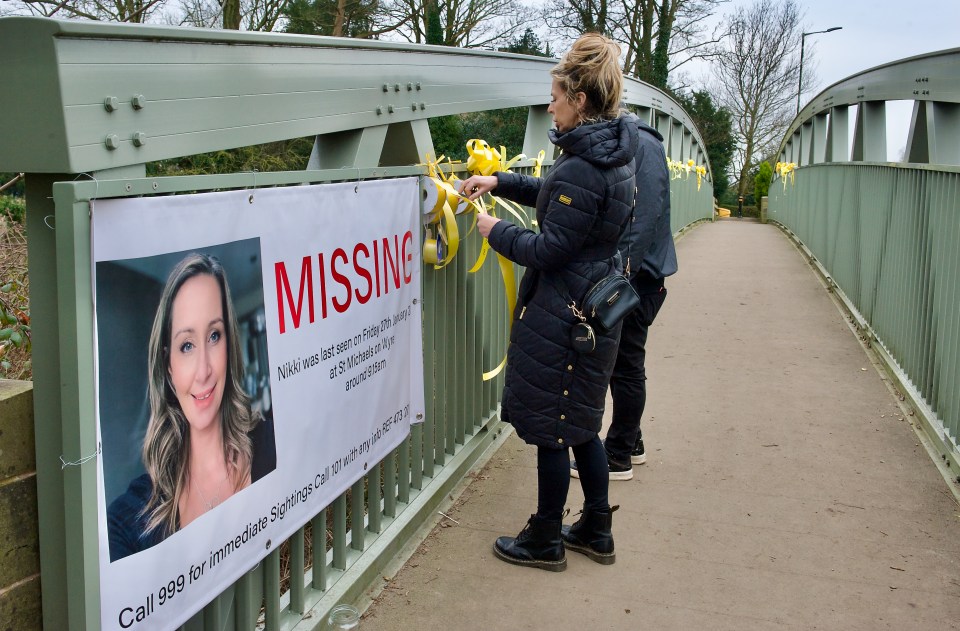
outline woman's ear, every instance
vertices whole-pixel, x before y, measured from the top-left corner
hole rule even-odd
[[[575,92],[575,103],[577,111],[582,120],[587,100],[587,95],[583,92]]]

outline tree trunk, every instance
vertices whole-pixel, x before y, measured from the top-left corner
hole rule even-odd
[[[426,7],[427,14],[426,29],[426,43],[439,45],[443,44],[444,35],[440,17],[438,0],[428,0]]]
[[[239,30],[241,21],[240,0],[223,0],[222,5],[223,12],[222,17],[222,28],[226,30]]]
[[[669,45],[671,32],[675,15],[675,6],[671,12],[670,0],[662,0],[660,8],[657,39],[652,58],[652,64],[651,83],[662,89],[666,89],[669,67]]]
[[[346,0],[338,0],[337,9],[332,35],[338,37],[344,36],[343,29],[345,18],[345,14]]]

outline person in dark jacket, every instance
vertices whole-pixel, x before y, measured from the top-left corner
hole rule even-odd
[[[638,193],[632,221],[620,241],[619,248],[633,286],[641,300],[640,306],[624,318],[619,347],[610,385],[613,404],[612,419],[604,443],[608,461],[610,480],[628,480],[633,478],[632,465],[645,463],[646,457],[640,425],[646,398],[645,347],[649,330],[668,294],[663,280],[677,271],[678,265],[670,222],[670,181],[662,135],[656,130],[631,114],[630,119],[639,129],[639,145],[635,160],[635,176]],[[578,477],[577,463],[571,464],[571,475]]]
[[[617,246],[635,199],[634,162],[638,140],[637,125],[620,116],[619,104],[622,92],[622,76],[618,63],[619,45],[598,34],[586,34],[577,41],[551,73],[553,80],[550,107],[556,129],[549,132],[550,140],[563,152],[545,178],[500,172],[492,176],[471,176],[459,188],[472,199],[495,189],[498,195],[535,208],[540,233],[480,213],[477,226],[495,251],[527,268],[522,280],[511,333],[501,411],[502,418],[513,425],[521,438],[538,448],[538,509],[517,537],[499,537],[493,547],[497,557],[509,563],[562,572],[566,567],[564,544],[602,564],[615,562],[609,505],[607,460],[599,436],[607,389],[617,350],[620,327],[596,337],[595,351],[581,355],[572,347],[571,332],[580,320],[577,308],[592,285],[622,268]],[[580,464],[585,501],[582,519],[560,531],[569,482],[569,447]]]

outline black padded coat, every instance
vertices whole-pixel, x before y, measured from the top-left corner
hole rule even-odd
[[[560,275],[577,306],[592,285],[621,266],[617,245],[635,202],[634,157],[638,144],[637,126],[622,118],[581,126],[564,133],[550,131],[550,140],[564,151],[545,178],[498,172],[496,194],[536,209],[539,234],[503,220],[495,224],[487,240],[495,251],[527,268],[520,285],[519,296],[511,332],[501,410],[502,418],[513,425],[526,442],[555,449],[589,442],[600,430],[608,384],[615,360],[621,328],[597,336],[595,352],[581,355],[571,348],[571,328],[578,321],[556,279]]]

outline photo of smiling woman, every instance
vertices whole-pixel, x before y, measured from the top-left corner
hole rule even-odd
[[[262,407],[254,404],[244,388],[245,373],[238,322],[225,269],[217,258],[203,253],[190,253],[175,265],[164,284],[150,331],[147,356],[147,383],[149,414],[141,454],[143,467],[147,472],[133,479],[126,491],[109,504],[107,519],[111,562],[154,546],[276,468],[276,454],[272,420]]]

